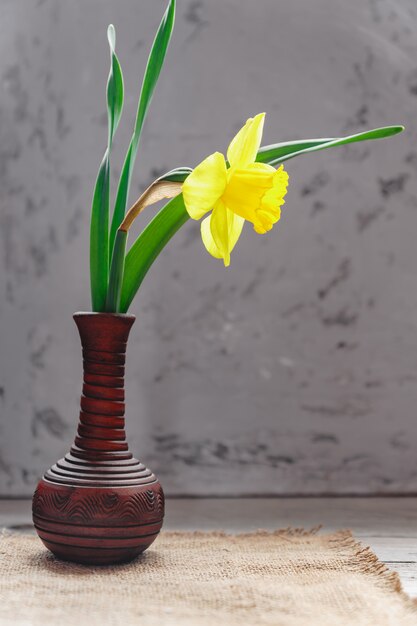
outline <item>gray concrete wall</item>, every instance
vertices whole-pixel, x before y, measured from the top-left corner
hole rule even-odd
[[[150,272],[131,310],[138,316],[129,347],[127,375],[128,429],[132,449],[159,474],[168,494],[391,493],[417,491],[417,183],[417,6],[414,0],[179,0],[176,28],[170,52],[145,129],[131,199],[162,169],[195,164],[213,150],[222,150],[247,117],[264,109],[268,112],[264,142],[349,133],[384,124],[405,122],[408,134],[390,140],[309,156],[287,164],[291,181],[283,218],[273,232],[261,238],[247,227],[227,271],[204,253],[196,224],[188,224],[169,245]],[[81,354],[72,312],[89,309],[88,234],[91,190],[106,140],[104,90],[108,67],[106,24],[114,21],[128,96],[113,160],[117,173],[132,127],[140,81],[148,49],[166,2],[159,0],[85,0],[59,1],[1,0],[0,43],[0,462],[2,495],[30,494],[41,472],[65,452],[74,434],[81,383]]]

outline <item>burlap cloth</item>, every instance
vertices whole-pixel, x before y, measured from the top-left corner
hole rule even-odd
[[[263,626],[417,626],[417,605],[402,592],[397,574],[389,572],[369,549],[361,547],[348,531],[327,535],[289,529],[272,533],[263,532],[234,536],[217,533],[162,533],[150,550],[130,564],[110,567],[88,567],[58,561],[43,547],[36,536],[5,534],[0,538],[0,624],[9,626],[78,626],[129,625],[154,626]]]

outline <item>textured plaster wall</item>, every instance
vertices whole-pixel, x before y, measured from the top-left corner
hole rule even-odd
[[[247,227],[227,271],[203,251],[197,224],[189,223],[174,239],[151,270],[131,311],[138,316],[129,344],[127,375],[128,431],[132,450],[158,473],[169,494],[251,494],[412,492],[417,490],[417,6],[413,0],[178,0],[177,22],[172,46],[146,126],[131,199],[160,172],[178,165],[193,165],[213,150],[225,150],[228,140],[250,114],[268,111],[264,143],[306,137],[337,135],[380,125],[405,122],[408,134],[387,141],[325,152],[288,163],[291,183],[282,223],[263,238]],[[162,0],[85,0],[57,1],[1,0],[0,43],[0,494],[29,495],[42,471],[66,452],[75,430],[81,382],[81,354],[72,312],[89,309],[88,234],[91,192],[106,138],[104,92],[109,62],[105,32],[108,22],[116,24],[120,59],[124,68],[127,99],[113,160],[117,174],[129,139],[145,57],[166,2]]]

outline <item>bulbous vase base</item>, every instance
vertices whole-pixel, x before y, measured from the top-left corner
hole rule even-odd
[[[38,534],[43,543],[54,555],[63,560],[92,565],[104,565],[130,561],[150,546],[157,536],[162,526],[164,509],[164,498],[162,488],[157,480],[149,484],[131,486],[89,487],[51,483],[45,476],[39,483],[33,498],[33,521]]]

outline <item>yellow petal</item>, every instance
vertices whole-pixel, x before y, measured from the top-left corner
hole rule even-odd
[[[229,228],[229,252],[232,252],[242,232],[243,227],[245,222],[244,218],[239,216],[228,209],[227,209]]]
[[[255,163],[243,170],[238,170],[231,175],[226,189],[222,199],[231,211],[253,223],[257,233],[264,233],[271,229],[274,223],[278,222],[280,215],[280,208],[284,202],[284,197],[287,191],[288,177],[282,166],[276,171],[271,166]]]
[[[201,223],[201,234],[203,243],[209,254],[216,258],[221,259],[222,255],[214,241],[211,231],[210,227],[211,215],[208,215]]]
[[[224,191],[227,181],[227,174],[226,165],[224,157],[221,153],[216,152],[205,159],[192,171],[183,184],[182,189],[183,196],[186,209],[191,218],[197,220],[199,219],[214,207]]]
[[[241,234],[245,220],[232,212],[220,201],[214,209],[212,214],[204,219],[201,225],[201,233],[203,242],[208,252],[216,258],[223,258],[225,266],[230,265],[230,254],[235,246]]]
[[[244,168],[254,162],[261,143],[265,116],[265,113],[260,113],[253,118],[249,118],[245,124],[230,143],[227,153],[228,160],[232,168]]]

